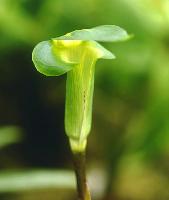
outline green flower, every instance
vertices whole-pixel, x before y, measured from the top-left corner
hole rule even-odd
[[[101,58],[108,59],[113,59],[115,58],[114,54],[113,54],[102,46],[96,41],[103,42],[114,42],[127,40],[130,37],[125,30],[117,26],[111,25],[104,25],[89,29],[77,30],[57,38],[54,38],[48,41],[41,42],[34,48],[32,56],[33,61],[37,70],[41,73],[48,76],[58,76],[67,73],[66,92],[65,126],[67,136],[69,137],[70,144],[72,151],[77,152],[83,152],[85,149],[87,141],[87,137],[89,133],[91,128],[92,114],[92,104],[94,84],[94,74],[96,61]]]

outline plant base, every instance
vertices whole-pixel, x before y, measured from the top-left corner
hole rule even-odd
[[[78,199],[79,200],[91,200],[91,196],[88,188],[86,177],[85,160],[86,157],[84,152],[79,152],[77,153],[73,152],[73,160],[75,171],[77,183]]]

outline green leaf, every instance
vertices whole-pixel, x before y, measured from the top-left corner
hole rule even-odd
[[[72,171],[62,170],[27,170],[23,171],[1,171],[0,174],[0,193],[11,192],[17,192],[33,190],[37,189],[54,188],[70,188],[74,189],[75,187],[75,179],[74,174]]]
[[[63,74],[71,70],[76,63],[66,62],[62,61],[58,54],[58,57],[57,54],[54,54],[52,42],[50,41],[42,41],[44,42],[40,42],[34,49],[32,55],[32,59],[35,66],[38,71],[43,74],[49,76],[58,76]]]
[[[130,37],[127,32],[123,29],[117,26],[113,25],[101,25],[103,26],[98,26],[94,28],[88,29],[77,30],[69,33],[60,37],[54,39],[61,40],[91,40],[103,42],[114,42],[123,41],[129,39]]]
[[[3,126],[5,127],[1,127],[0,130],[0,149],[14,143],[20,142],[21,141],[23,136],[22,137],[22,133],[21,135],[22,131],[19,127],[15,126]]]

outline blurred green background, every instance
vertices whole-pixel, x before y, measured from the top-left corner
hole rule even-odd
[[[164,0],[53,0],[0,0],[0,200],[33,200],[37,199],[46,200],[75,200],[75,185],[72,170],[71,156],[64,130],[65,75],[58,77],[44,77],[36,71],[31,60],[31,51],[38,42],[62,35],[76,29],[89,28],[104,24],[117,24],[136,36],[128,42],[113,44],[103,44],[117,56],[116,60],[102,60],[98,62],[96,67],[95,88],[93,111],[93,121],[92,130],[88,140],[87,164],[90,186],[92,190],[93,200],[169,200],[169,194],[169,57],[169,0]]]

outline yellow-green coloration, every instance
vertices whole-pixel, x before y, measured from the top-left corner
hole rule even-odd
[[[115,58],[115,56],[96,41],[107,42],[112,42],[123,41],[129,38],[127,32],[123,29],[117,26],[111,25],[105,25],[97,27],[90,29],[85,29],[74,31],[63,36],[39,43],[35,48],[32,55],[33,61],[37,70],[43,74],[49,76],[58,76],[67,72],[66,95],[65,124],[66,134],[68,135],[72,151],[75,152],[81,152],[85,151],[86,146],[87,142],[87,137],[89,133],[91,128],[92,114],[92,106],[94,83],[95,62],[100,58],[111,59]]]
[[[67,73],[66,94],[66,99],[65,122],[65,126],[66,132],[70,140],[71,147],[73,151],[79,152],[84,150],[86,146],[86,140],[91,128],[92,110],[92,105],[94,82],[94,78],[95,64],[97,59],[104,56],[104,52],[102,49],[98,49],[95,41],[66,40],[53,40],[53,45],[54,43],[53,49],[54,53],[59,52],[60,57],[64,62],[71,63],[78,63],[72,70]]]

